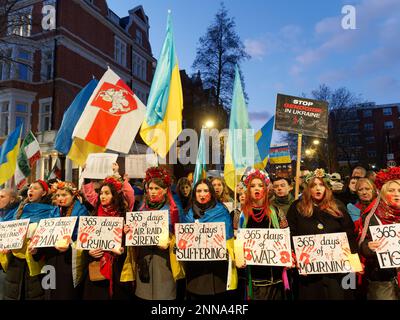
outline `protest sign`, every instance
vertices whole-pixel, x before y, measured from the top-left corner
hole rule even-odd
[[[151,246],[158,245],[163,246],[167,244],[169,239],[169,214],[168,210],[161,210],[157,211],[127,212],[126,219],[126,224],[130,226],[130,231],[126,235],[126,246]]]
[[[318,274],[341,273],[347,273],[359,271],[359,266],[360,267],[358,255],[352,255],[350,249],[346,233],[333,233],[313,235],[298,236],[294,236],[293,239],[296,255],[297,262],[300,274]]]
[[[283,229],[258,229],[247,228],[238,230],[236,242],[239,249],[243,251],[244,260],[247,265],[291,266],[292,264],[290,234],[289,228]]]
[[[15,220],[4,222],[0,222],[0,250],[4,250],[21,249],[23,245],[25,237],[27,233],[28,228],[30,219],[23,219],[19,220]]]
[[[320,101],[298,97],[290,96],[281,94],[277,94],[277,99],[275,119],[275,129],[309,136],[318,137],[326,139],[328,135],[328,103],[324,101]]]
[[[225,225],[223,222],[216,222],[212,223],[195,223],[175,224],[175,230],[177,249],[176,254],[177,260],[184,261],[198,261],[227,260]]]
[[[86,250],[101,249],[105,251],[118,251],[121,246],[123,229],[123,217],[91,217],[80,217],[79,222],[77,249]]]
[[[379,262],[380,268],[396,268],[400,267],[400,224],[392,224],[388,225],[369,226],[370,230],[373,241],[377,241],[380,242],[380,246],[376,250],[377,257]]]
[[[83,178],[90,179],[103,179],[109,176],[113,175],[112,164],[116,162],[119,154],[107,153],[93,153],[88,156],[85,169],[82,173]]]
[[[232,212],[234,209],[234,203],[232,202],[223,202],[224,206],[225,205],[229,212]]]
[[[147,169],[151,167],[158,166],[158,158],[156,154],[138,154],[136,155],[129,155],[125,157],[125,173],[128,174],[130,178],[145,178],[145,173]]]
[[[37,227],[34,235],[31,239],[31,246],[36,248],[47,247],[67,247],[71,241],[71,237],[74,230],[75,225],[78,218],[76,217],[62,217],[60,218],[41,219]]]

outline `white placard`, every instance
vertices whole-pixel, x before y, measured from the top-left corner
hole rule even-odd
[[[145,173],[147,169],[151,167],[158,166],[158,158],[156,154],[139,154],[135,155],[129,155],[125,157],[125,173],[131,178],[145,178]]]
[[[395,268],[400,267],[400,224],[392,224],[388,225],[369,226],[370,230],[373,241],[377,241],[381,243],[379,247],[376,251],[377,257],[379,262],[380,268]]]
[[[71,241],[72,234],[78,217],[61,217],[59,218],[41,219],[37,227],[34,235],[31,239],[31,246],[36,248],[47,247],[53,247],[57,246],[64,247],[68,246]]]
[[[227,208],[229,212],[229,213],[233,211],[234,209],[234,203],[232,202],[223,202],[223,203]]]
[[[290,232],[289,228],[281,229],[258,229],[246,228],[244,229],[238,229],[236,244],[236,248],[239,244],[243,253],[242,254],[247,265],[258,265],[281,266],[285,266],[289,267],[292,266],[291,246],[290,239]]]
[[[177,260],[184,261],[204,261],[223,260],[227,260],[225,224],[224,221],[215,223],[191,223],[175,224],[176,245],[177,247],[176,254]]]
[[[85,169],[82,173],[82,176],[87,179],[103,179],[109,176],[113,175],[112,164],[116,162],[119,154],[107,153],[93,153],[88,156]]]
[[[107,251],[118,251],[121,246],[123,230],[123,217],[91,217],[80,217],[79,222],[79,229],[78,234],[77,249],[87,250],[100,249]]]
[[[23,219],[19,220],[15,220],[4,222],[0,222],[0,250],[4,250],[21,249],[23,246],[24,240],[27,233],[28,228],[30,219]]]
[[[169,210],[160,210],[158,211],[147,211],[127,212],[126,219],[126,224],[131,227],[130,231],[126,235],[126,246],[153,246],[158,245],[162,246],[167,244],[169,239]]]

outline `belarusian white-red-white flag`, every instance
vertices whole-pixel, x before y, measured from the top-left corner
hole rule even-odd
[[[139,129],[143,121],[146,111],[146,107],[125,83],[122,79],[109,68],[102,77],[87,104],[73,132],[72,136],[84,140],[101,147],[123,153],[128,153]]]

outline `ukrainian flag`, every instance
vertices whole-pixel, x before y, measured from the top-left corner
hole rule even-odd
[[[206,166],[207,160],[206,156],[205,135],[204,128],[202,128],[201,133],[198,151],[195,170],[194,172],[193,179],[193,187],[199,180],[207,178],[206,177]]]
[[[255,165],[255,168],[261,169],[265,168],[268,162],[270,148],[272,137],[273,130],[274,126],[274,115],[255,135],[255,139],[259,152],[262,162]]]
[[[17,161],[17,157],[19,152],[21,139],[22,123],[16,127],[16,128],[8,137],[0,147],[0,185],[4,184],[7,181],[13,176],[16,169]]]
[[[141,128],[140,134],[144,142],[150,147],[159,155],[164,158],[182,130],[182,121],[183,99],[181,82],[178,64],[173,38],[171,15],[169,11],[167,25],[166,36],[157,66],[149,95],[146,116]]]

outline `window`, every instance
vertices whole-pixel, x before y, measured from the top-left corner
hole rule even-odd
[[[32,73],[31,68],[32,70],[32,53],[24,49],[20,48],[18,48],[18,54],[16,60],[18,63],[16,64],[17,76],[16,78],[20,80],[31,81]]]
[[[394,128],[393,121],[385,121],[384,124],[384,128],[387,129],[392,129]]]
[[[4,136],[8,135],[9,128],[8,124],[9,114],[9,104],[8,102],[4,102],[0,104],[0,136]]]
[[[133,60],[132,62],[133,74],[137,77],[142,80],[146,80],[146,60],[140,56],[134,53],[133,54]]]
[[[2,51],[0,54],[4,54],[4,58],[2,63],[0,63],[0,80],[7,80],[11,79],[11,71],[12,61],[11,63],[12,55],[12,48],[8,48],[3,50]]]
[[[364,125],[364,129],[368,131],[372,131],[374,128],[373,123],[365,123]]]
[[[375,141],[375,137],[373,136],[368,136],[365,138],[365,142],[368,144],[374,143]]]
[[[135,39],[136,43],[142,46],[143,44],[142,31],[138,29],[136,29],[136,37]]]
[[[44,99],[40,101],[39,114],[39,122],[38,129],[40,132],[47,131],[51,130],[51,125],[52,105],[52,100],[53,99],[49,98],[48,99]]]
[[[372,115],[372,110],[364,110],[363,112],[363,116],[364,118],[369,117],[373,116]]]
[[[24,133],[27,132],[29,125],[29,111],[28,104],[20,102],[16,102],[15,116],[16,122],[16,126],[20,125],[22,122],[23,127],[23,131]]]
[[[43,81],[50,80],[53,78],[53,49],[49,50],[46,50],[42,51],[41,71],[41,78]]]
[[[115,50],[114,55],[115,53],[115,59],[120,65],[125,66],[126,66],[126,45],[123,41],[116,37],[115,38]]]
[[[376,156],[376,151],[374,150],[369,150],[367,153],[368,158],[375,158]]]
[[[383,115],[392,115],[392,108],[384,108],[383,111]]]
[[[23,11],[19,11],[14,14],[9,16],[9,27],[8,32],[10,36],[12,34],[17,35],[23,37],[30,37],[31,33],[31,24],[32,16],[30,12],[25,10]]]
[[[146,98],[146,94],[140,90],[134,87],[132,87],[132,89],[134,93],[140,100],[143,104],[146,104],[147,100]]]

